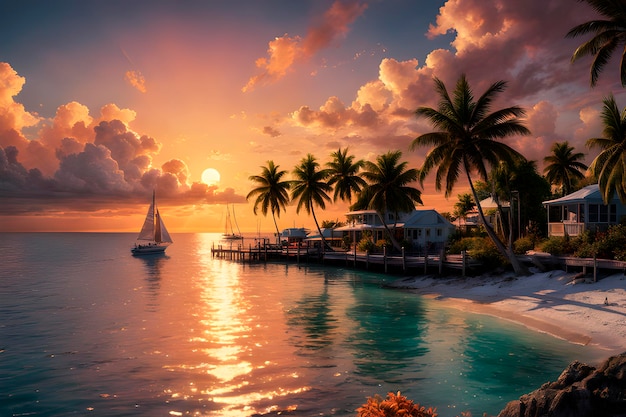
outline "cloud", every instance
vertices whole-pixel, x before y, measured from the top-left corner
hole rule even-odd
[[[281,132],[277,129],[271,126],[264,126],[262,130],[263,134],[268,135],[272,137],[277,137],[281,136]]]
[[[594,17],[586,3],[573,4],[557,0],[517,2],[506,2],[494,0],[448,0],[425,35],[431,39],[447,34],[453,37],[448,49],[433,49],[421,64],[417,59],[400,60],[389,57],[381,60],[377,77],[365,83],[357,90],[351,103],[343,102],[333,95],[317,108],[305,103],[291,113],[291,123],[316,137],[325,135],[329,140],[347,145],[356,137],[371,149],[386,152],[391,143],[405,151],[413,138],[432,129],[425,121],[415,119],[414,110],[420,106],[436,107],[438,100],[433,87],[433,75],[442,80],[451,92],[461,73],[466,73],[476,97],[495,81],[506,80],[509,86],[493,104],[492,110],[517,104],[527,110],[526,123],[533,135],[504,139],[529,159],[538,161],[539,169],[554,142],[568,140],[579,152],[584,152],[586,138],[600,134],[594,108],[601,109],[600,96],[619,81],[609,69],[602,75],[598,87],[593,91],[588,84],[588,63],[570,64],[571,54],[583,39],[565,39],[569,29]],[[419,162],[427,150],[423,149],[404,153]],[[622,88],[613,93],[626,97]]]
[[[91,116],[87,107],[77,102],[72,102],[59,106],[54,117],[49,120],[44,120],[25,111],[23,106],[12,99],[20,92],[25,81],[8,64],[0,63],[0,168],[0,215],[87,210],[119,210],[146,200],[154,188],[158,190],[161,200],[171,205],[183,206],[189,204],[218,203],[246,200],[241,196],[236,196],[233,189],[220,191],[213,187],[205,187],[201,184],[190,182],[189,169],[182,159],[172,159],[157,167],[153,166],[153,159],[160,152],[161,144],[154,138],[134,132],[128,125],[137,117],[134,111],[109,104],[102,108],[99,117]],[[38,122],[41,127],[36,138],[28,139],[21,133],[24,127],[36,126]]]
[[[255,63],[260,72],[249,79],[246,85],[242,88],[243,92],[251,91],[258,85],[264,85],[272,83],[284,77],[298,61],[305,60],[314,55],[319,51],[331,45],[333,41],[345,35],[349,29],[349,25],[365,11],[368,5],[355,1],[341,1],[337,0],[324,14],[322,18],[311,27],[304,38],[297,36],[290,36],[286,34],[269,42],[267,53],[267,57],[258,58]]]
[[[125,73],[125,79],[129,84],[142,93],[146,93],[147,89],[145,83],[145,79],[141,72],[133,70],[130,70]]]

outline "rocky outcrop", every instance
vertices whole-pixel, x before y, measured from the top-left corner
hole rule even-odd
[[[626,352],[619,355],[611,357],[597,368],[575,361],[569,365],[555,382],[546,383],[534,392],[522,396],[519,400],[509,402],[497,417],[626,417]]]

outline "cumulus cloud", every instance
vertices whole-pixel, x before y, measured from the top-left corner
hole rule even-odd
[[[592,106],[602,107],[596,91],[610,88],[615,81],[609,71],[601,77],[600,83],[594,92],[588,86],[588,63],[570,64],[571,54],[583,39],[566,39],[565,34],[573,27],[594,17],[587,4],[573,4],[557,0],[534,0],[523,2],[508,2],[496,0],[447,0],[425,35],[429,39],[452,33],[450,48],[432,50],[421,64],[417,59],[398,60],[390,57],[381,60],[377,78],[370,80],[359,88],[352,103],[344,103],[337,97],[330,96],[319,108],[307,103],[292,112],[291,123],[317,135],[330,134],[341,143],[348,146],[351,137],[360,137],[361,141],[382,152],[388,151],[390,141],[404,151],[414,137],[433,128],[424,121],[415,119],[414,110],[420,106],[436,107],[438,100],[433,88],[433,75],[442,80],[451,92],[461,73],[466,73],[476,97],[495,81],[506,80],[509,86],[494,104],[492,110],[517,104],[527,110],[526,123],[533,135],[506,139],[508,143],[530,159],[538,161],[539,169],[554,142],[567,140],[581,152],[585,151],[584,144],[587,138],[600,133],[597,127],[597,113],[591,110]],[[412,158],[422,159],[423,150]],[[616,94],[624,95],[621,89]]]
[[[348,32],[350,24],[363,13],[368,5],[355,1],[342,1],[336,0],[330,9],[325,12],[322,18],[309,29],[305,37],[284,35],[269,42],[267,53],[267,57],[258,58],[255,63],[260,72],[251,77],[242,89],[243,92],[250,91],[258,85],[262,85],[272,83],[284,77],[298,61],[304,60],[314,55],[320,50],[327,47]]]
[[[0,215],[47,211],[112,209],[117,210],[126,205],[143,201],[156,188],[162,200],[174,205],[199,204],[212,202],[241,201],[243,197],[237,198],[232,190],[222,191],[196,183],[190,183],[188,167],[182,159],[172,159],[157,167],[153,163],[153,158],[160,152],[161,144],[154,138],[134,132],[129,126],[136,116],[134,111],[111,104],[104,106],[97,117],[91,115],[87,107],[77,102],[72,102],[59,106],[53,119],[45,120],[27,112],[22,105],[13,100],[26,81],[7,64],[0,62],[0,200]],[[23,128],[37,125],[41,126],[36,138],[26,138],[22,132]]]

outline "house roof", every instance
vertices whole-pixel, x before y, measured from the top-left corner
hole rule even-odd
[[[497,204],[493,198],[494,197],[489,197],[480,201],[480,206],[484,209],[493,209],[497,208]],[[505,201],[501,201],[499,206],[507,208],[510,206],[510,203]]]
[[[590,200],[602,201],[602,196],[600,192],[598,184],[594,184],[585,187],[579,190],[560,198],[543,202],[543,204],[556,204],[575,203],[579,203]],[[615,195],[612,200],[618,199]]]

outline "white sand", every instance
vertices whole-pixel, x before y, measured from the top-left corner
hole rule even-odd
[[[496,276],[462,277],[439,277],[431,276],[406,278],[395,282],[393,286],[414,289],[420,294],[429,296],[460,309],[487,314],[520,323],[532,329],[548,333],[575,343],[589,344],[606,351],[607,356],[618,354],[626,351],[626,278],[622,273],[600,278],[595,282],[590,278],[580,278],[575,274],[562,271],[553,271],[524,277],[516,277],[510,274]]]

